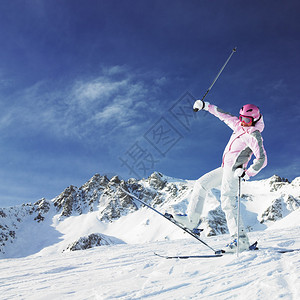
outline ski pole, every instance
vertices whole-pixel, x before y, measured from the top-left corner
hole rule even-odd
[[[216,250],[210,246],[208,244],[198,237],[194,236],[196,235],[191,234],[191,232],[185,228],[180,226],[177,224],[173,222],[165,215],[160,212],[150,205],[145,202],[134,195],[125,190],[124,188],[120,187],[121,190],[133,199],[137,200],[139,202],[149,208],[163,217],[174,224],[175,225],[179,227],[189,234],[196,238],[196,239],[209,248],[213,251],[214,251],[216,255],[220,255],[222,254],[222,250]]]
[[[241,177],[239,177],[238,180],[238,200],[237,217],[237,258],[239,255],[239,246],[240,242],[239,244],[240,232],[240,204],[241,188]]]
[[[205,100],[204,99],[212,88],[215,83],[222,72],[232,56],[236,51],[236,46],[232,51],[230,55],[224,64],[215,78],[211,85],[206,92],[202,98],[201,101]],[[193,110],[196,112],[199,110],[196,108]]]

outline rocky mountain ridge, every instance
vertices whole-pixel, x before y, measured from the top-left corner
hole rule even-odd
[[[47,223],[50,227],[55,218],[58,224],[75,216],[87,215],[96,211],[99,222],[112,223],[139,210],[141,205],[132,201],[128,195],[122,191],[120,187],[134,194],[144,201],[162,211],[179,212],[184,213],[193,187],[194,181],[175,179],[164,175],[158,172],[154,172],[147,178],[139,181],[133,178],[125,181],[116,176],[110,179],[104,175],[96,174],[88,181],[80,187],[69,186],[59,195],[51,200],[41,199],[34,203],[25,204],[18,206],[0,209],[0,255],[5,254],[8,246],[13,247],[16,241],[21,238],[22,228],[29,222],[31,226],[37,227]],[[257,213],[257,219],[262,225],[279,220],[300,207],[300,176],[290,183],[285,179],[275,175],[268,179],[259,181],[247,182],[242,197],[245,202],[251,203],[259,197],[258,190],[269,198],[261,211]],[[208,207],[203,216],[201,225],[206,236],[228,233],[225,217],[220,205],[220,191],[214,188],[207,196]],[[71,250],[84,249],[82,245],[95,246],[113,243],[114,238],[108,238],[100,232],[90,232],[87,236],[83,236],[69,244],[65,250]]]

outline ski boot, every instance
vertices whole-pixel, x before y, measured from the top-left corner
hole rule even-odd
[[[250,246],[248,238],[246,234],[244,233],[242,233],[239,238],[239,252],[242,252],[246,250],[250,250],[250,247],[254,246],[252,245]],[[237,251],[237,241],[236,234],[232,242],[226,245],[225,252],[232,253]]]

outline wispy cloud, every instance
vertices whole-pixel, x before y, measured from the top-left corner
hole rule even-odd
[[[86,105],[90,104],[94,101],[101,101],[105,100],[128,87],[129,83],[130,84],[128,79],[124,79],[119,81],[114,81],[106,77],[102,76],[91,81],[83,82],[76,82],[73,88],[72,94],[74,100],[78,102],[82,107],[86,107]]]
[[[101,73],[98,77],[89,79],[80,79],[62,88],[56,86],[55,84],[44,81],[39,82],[32,86],[15,94],[12,101],[8,103],[9,107],[6,111],[2,111],[0,118],[0,131],[4,131],[9,128],[11,129],[20,125],[27,129],[36,131],[43,130],[50,132],[58,137],[67,136],[71,137],[84,138],[96,133],[98,137],[105,137],[109,135],[111,131],[124,130],[125,126],[129,131],[131,127],[135,130],[138,123],[143,126],[144,122],[143,117],[143,112],[147,110],[152,111],[148,106],[146,101],[149,97],[149,92],[147,80],[131,75],[127,67],[117,66],[103,69]]]

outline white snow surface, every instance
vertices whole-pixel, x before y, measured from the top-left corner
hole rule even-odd
[[[293,227],[288,229],[263,231],[250,233],[251,239],[258,239],[262,250],[244,252],[238,257],[234,254],[228,255],[218,258],[181,260],[177,259],[171,260],[164,259],[154,255],[154,251],[163,254],[209,254],[207,250],[194,239],[185,239],[136,244],[123,244],[98,247],[82,251],[46,254],[39,254],[17,259],[5,259],[0,261],[0,299],[7,299],[296,299],[300,299],[300,252],[281,254],[275,252],[273,248],[300,248],[299,233],[300,227]],[[228,239],[227,235],[207,238],[206,241],[217,248],[222,247]],[[299,214],[293,216],[299,220]]]
[[[79,215],[61,219],[56,215],[53,206],[48,214],[54,216],[38,225],[30,218],[24,219],[22,228],[17,232],[18,238],[5,248],[8,255],[0,260],[0,299],[265,299],[300,299],[300,251],[280,254],[275,249],[300,249],[300,208],[284,212],[281,218],[275,222],[267,221],[261,224],[258,220],[260,215],[274,201],[274,197],[286,201],[287,195],[292,195],[299,200],[299,181],[290,184],[278,183],[282,187],[270,193],[270,180],[257,182],[253,181],[243,185],[242,213],[244,222],[249,230],[249,237],[252,242],[257,240],[260,250],[243,252],[237,257],[235,253],[216,258],[196,259],[166,259],[156,256],[153,252],[169,255],[202,255],[213,254],[212,250],[185,234],[173,224],[151,210],[145,207],[126,215],[111,223],[104,223],[99,220],[99,210]],[[66,251],[66,247],[77,239],[92,233],[100,233],[111,244],[80,251]],[[208,237],[202,236],[204,241],[217,250],[222,249],[230,240],[229,234]],[[186,206],[186,199],[180,203],[166,203],[156,207],[163,212],[174,209],[184,210]]]

